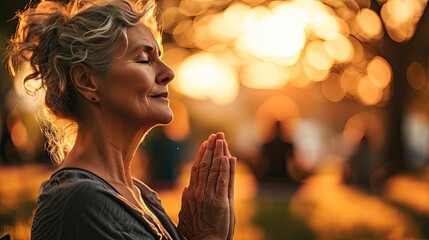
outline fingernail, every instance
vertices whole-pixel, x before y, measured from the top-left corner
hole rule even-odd
[[[225,134],[222,132],[218,132],[216,136],[218,136],[218,139],[225,139]]]
[[[216,147],[221,147],[222,145],[222,140],[216,140]]]

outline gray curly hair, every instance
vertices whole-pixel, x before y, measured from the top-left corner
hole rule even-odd
[[[152,0],[143,2],[139,0],[134,1],[120,0],[72,0],[67,4],[55,1],[43,0],[37,4],[30,3],[26,10],[17,14],[19,22],[15,33],[9,41],[8,52],[8,64],[11,75],[24,74],[23,84],[28,94],[35,95],[42,91],[45,96],[44,105],[38,117],[42,130],[47,140],[47,149],[55,163],[60,163],[65,158],[73,145],[75,140],[77,127],[82,113],[78,103],[78,94],[70,78],[70,69],[73,64],[82,63],[98,73],[103,73],[110,67],[113,54],[119,41],[126,36],[125,28],[142,22],[151,29],[159,44],[161,40],[161,32],[156,20],[156,3]],[[30,82],[37,82],[39,87],[35,88],[28,87]],[[30,72],[25,73],[30,68]]]

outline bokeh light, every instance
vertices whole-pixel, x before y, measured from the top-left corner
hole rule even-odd
[[[178,18],[175,24],[168,22],[167,29],[177,44],[176,49],[184,49],[185,54],[181,54],[185,61],[174,64],[173,69],[181,69],[178,77],[180,84],[173,84],[178,92],[195,99],[208,99],[218,104],[231,103],[237,96],[241,86],[257,89],[281,89],[290,85],[303,89],[315,82],[322,82],[328,79],[330,72],[334,70],[341,80],[341,84],[346,93],[327,94],[328,84],[323,84],[321,90],[328,101],[338,102],[347,97],[358,100],[365,105],[375,105],[389,100],[390,83],[393,77],[390,64],[384,59],[375,55],[363,42],[379,39],[384,35],[382,24],[391,21],[391,25],[399,28],[399,25],[416,17],[425,5],[421,4],[412,4],[406,8],[408,12],[388,20],[385,16],[382,20],[370,7],[370,1],[361,1],[348,5],[340,1],[310,1],[295,0],[286,2],[274,1],[261,4],[232,1],[222,9],[222,3],[210,3],[206,0],[198,9],[188,10],[192,1],[182,2],[178,5],[166,5],[167,14]],[[195,75],[201,70],[191,70],[201,67],[201,58],[198,65],[189,61],[195,57],[186,56],[195,51],[199,54],[192,53],[198,56],[216,56],[207,61],[216,67],[217,75],[232,79],[223,96],[211,97],[199,86],[197,91],[186,90],[184,84],[195,80],[184,79]],[[400,7],[400,3],[390,0],[381,6],[391,12]],[[206,86],[221,85],[221,77],[213,77]],[[222,66],[222,62],[226,62],[234,68],[232,72],[230,67]],[[361,76],[361,71],[366,71],[367,77]],[[169,57],[165,59],[174,59],[174,53]],[[215,65],[213,59],[219,59]],[[352,73],[349,69],[356,69]]]
[[[338,74],[332,73],[326,78],[326,80],[322,82],[322,92],[325,97],[329,100],[333,102],[338,102],[344,98],[346,94],[346,90],[342,87],[340,78]]]
[[[288,76],[285,70],[279,66],[273,63],[262,61],[255,61],[250,63],[243,67],[240,77],[243,85],[250,88],[261,89],[280,89],[286,85],[288,80]]]
[[[356,28],[357,34],[363,38],[368,40],[377,39],[381,38],[383,33],[382,24],[381,20],[377,13],[376,14],[373,10],[366,8],[364,8],[360,10],[356,16]]]
[[[381,16],[384,23],[386,27],[387,32],[394,41],[401,42],[408,40],[415,34],[416,24],[420,18],[422,13],[426,6],[428,0],[401,1],[403,0],[388,0],[382,7],[381,12]]]
[[[191,56],[184,60],[177,72],[177,76],[173,86],[176,86],[179,91],[189,97],[201,100],[210,99],[214,102],[222,105],[230,103],[233,101],[238,93],[238,83],[236,71],[231,66],[226,64],[221,58],[209,53],[199,53]]]
[[[381,89],[383,89],[389,86],[391,82],[392,76],[392,70],[389,63],[384,59],[382,57],[376,56],[367,64],[367,71],[368,77],[372,83],[376,86]]]
[[[418,62],[414,61],[408,66],[407,71],[407,79],[409,84],[413,89],[417,90],[422,89],[425,85],[427,81],[427,75],[426,71],[422,65]]]

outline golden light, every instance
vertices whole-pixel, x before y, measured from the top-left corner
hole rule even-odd
[[[355,20],[355,24],[359,35],[365,39],[368,40],[375,39],[379,39],[382,35],[383,32],[381,19],[379,18],[378,14],[373,11],[373,10],[366,8],[364,8],[359,11],[356,16]]]
[[[209,1],[193,0],[181,0],[179,6],[181,11],[184,15],[189,16],[196,16],[201,14],[208,10],[210,7],[210,3]]]
[[[238,82],[236,70],[214,54],[208,53],[197,53],[185,59],[180,66],[177,72],[176,80],[172,82],[173,86],[180,92],[189,97],[199,100],[210,99],[214,102],[222,105],[231,103],[236,97],[238,93]]]
[[[392,0],[388,0],[382,7],[380,14],[382,19],[385,24],[387,32],[394,41],[401,42],[408,40],[415,34],[416,25],[420,18],[427,3],[427,0],[412,1]]]
[[[194,21],[192,26],[193,30],[192,40],[195,46],[195,47],[206,50],[216,45],[220,42],[229,40],[223,36],[213,32],[211,26],[216,22],[220,21],[220,15],[205,15],[198,18],[198,21]]]
[[[337,34],[333,37],[325,41],[324,42],[324,43],[326,50],[330,57],[334,59],[335,61],[339,63],[343,63],[350,62],[354,55],[354,50],[353,46],[348,38],[341,34]]]
[[[266,1],[264,0],[241,0],[244,2],[250,5],[257,5],[262,3]]]
[[[264,18],[269,16],[272,14],[270,9],[265,6],[254,6],[256,7],[252,7],[249,11],[247,11],[243,22],[241,28],[242,26],[243,33],[251,31],[257,27]]]
[[[346,92],[343,87],[342,88],[341,81],[339,75],[335,73],[331,73],[321,84],[322,92],[323,94],[329,101],[334,102],[338,102],[344,98],[346,94]]]
[[[301,57],[301,52],[298,52],[290,56],[285,56],[281,57],[273,56],[266,57],[264,58],[266,62],[267,61],[272,62],[280,66],[287,67],[292,66],[298,62],[300,62],[299,61]]]
[[[174,114],[174,118],[172,122],[168,125],[163,128],[163,130],[167,137],[171,139],[171,140],[178,141],[184,140],[185,138],[189,136],[190,132],[189,117],[188,111],[186,105],[179,101],[175,99],[174,101],[171,101],[170,106]]]
[[[16,96],[11,95],[7,96],[5,101],[5,105],[11,109],[19,106],[20,109],[27,112],[31,112],[35,113],[40,107],[44,103],[45,91],[41,89],[42,83],[40,80],[30,80],[25,83],[25,87],[24,89],[23,79],[31,72],[29,64],[25,64],[15,77],[13,81],[14,92]]]
[[[241,81],[243,85],[250,88],[261,89],[280,89],[284,87],[288,81],[287,75],[285,73],[284,69],[273,63],[260,61],[255,61],[243,67],[240,75]]]
[[[290,83],[293,86],[299,88],[303,88],[307,87],[313,83],[315,83],[314,82],[302,73],[298,77],[291,80]]]
[[[239,40],[238,44],[243,46],[248,52],[255,56],[260,57],[274,56],[283,57],[291,56],[300,51],[305,46],[306,36],[304,29],[305,26],[302,21],[296,21],[296,13],[290,12],[290,15],[269,15],[263,18],[253,29],[242,36]]]
[[[231,39],[235,39],[243,33],[244,29],[244,24],[250,10],[251,10],[250,6],[243,4],[239,3],[235,3],[230,6],[225,10],[221,16],[220,21],[214,22],[210,25],[211,29],[216,35],[223,36],[226,40]]]
[[[322,41],[312,41],[307,45],[305,53],[305,57],[309,64],[314,68],[318,70],[330,70],[334,63],[334,61],[327,52],[325,46]]]
[[[367,68],[367,74],[370,81],[376,86],[381,89],[383,89],[390,85],[392,77],[392,70],[389,63],[383,58],[379,56],[376,56],[368,63]]]
[[[365,50],[361,42],[359,41],[355,38],[351,37],[352,38],[349,38],[351,45],[352,43],[353,49],[353,53],[351,62],[357,64],[362,63],[360,62],[365,61]]]
[[[190,54],[190,53],[186,48],[182,48],[178,46],[175,44],[165,44],[164,47],[164,51],[162,59],[164,62],[176,72],[177,72],[178,69],[183,60],[187,58]],[[173,80],[174,84],[175,80]]]
[[[318,69],[313,66],[307,59],[308,58],[304,58],[301,62],[302,67],[302,71],[306,77],[310,80],[314,82],[318,82],[324,80],[327,75],[329,74],[330,70],[331,69]],[[298,79],[301,80],[303,79]]]
[[[296,118],[300,117],[300,112],[298,107],[294,101],[288,97],[283,95],[277,95],[268,99],[261,104],[258,109],[256,113],[256,118],[261,119],[261,118],[268,119],[274,122],[277,121],[284,121],[291,118]]]
[[[314,34],[322,39],[327,40],[329,40],[335,38],[340,31],[340,26],[337,19],[332,15],[325,12],[322,10],[325,8],[322,4],[320,7],[319,11],[314,13],[316,15],[310,16],[309,15],[310,21],[309,19],[311,29]]]
[[[367,75],[366,75],[359,79],[357,86],[357,96],[358,98],[363,104],[368,105],[376,105],[380,101],[382,97],[382,93],[381,89],[374,85]]]
[[[414,14],[415,6],[414,7],[416,1],[391,0],[390,0],[386,2],[386,4],[382,7],[385,7],[388,14],[392,17],[389,25],[396,27],[398,27],[402,24],[407,22],[412,18]]]
[[[348,186],[341,183],[341,175],[337,173],[313,174],[300,187],[290,200],[290,204],[292,213],[307,222],[313,231],[317,232],[319,239],[340,239],[346,236],[350,236],[350,231],[356,231],[355,235],[351,235],[350,239],[362,239],[362,231],[373,239],[409,239],[419,238],[419,228],[416,228],[416,222],[409,216],[385,201],[375,196]],[[324,188],[324,192],[319,190]]]
[[[378,148],[382,146],[384,141],[384,127],[382,123],[373,113],[369,112],[361,112],[356,114],[349,118],[344,126],[343,134],[343,138],[346,143],[351,146],[356,146],[363,137],[367,136],[370,141],[371,147]]]
[[[195,50],[218,56],[222,54],[221,69],[240,69],[239,74],[226,89],[235,89],[225,91],[227,97],[216,97],[199,90],[195,93],[185,90],[184,95],[197,99],[211,99],[218,102],[230,102],[237,94],[239,84],[238,77],[243,86],[256,89],[282,89],[287,83],[301,89],[315,82],[329,81],[321,85],[323,95],[332,102],[339,101],[348,95],[366,105],[375,105],[388,99],[393,73],[389,63],[367,47],[363,42],[381,38],[384,34],[383,23],[388,34],[396,41],[408,40],[414,33],[415,27],[428,0],[418,0],[406,2],[399,0],[385,0],[379,3],[381,7],[380,17],[371,7],[371,0],[363,0],[346,2],[333,0],[319,1],[298,0],[284,1],[264,1],[260,0],[238,1],[224,0],[215,2],[206,0],[187,0],[174,4],[165,4],[172,8],[167,12],[169,16],[178,18],[176,28],[167,23],[178,48],[188,49],[189,53]],[[332,81],[328,76],[335,67],[339,81]],[[185,89],[184,85],[180,83],[176,90]],[[196,80],[179,80],[178,82],[194,82]],[[202,5],[191,10],[193,4]],[[180,56],[186,58],[186,53]]]
[[[170,33],[172,33],[172,31],[178,22],[179,22],[185,19],[186,18],[181,12],[179,7],[172,6],[163,10],[163,31]]]
[[[21,148],[25,147],[28,141],[28,135],[27,130],[25,126],[21,121],[18,121],[14,123],[10,131],[12,141],[17,148]]]
[[[419,63],[415,61],[414,61],[408,66],[407,70],[407,74],[406,72],[408,82],[410,86],[414,89],[418,90],[422,89],[425,85],[427,81],[427,74],[423,66]]]
[[[366,133],[367,132],[367,128],[366,126],[364,117],[360,114],[353,116],[347,120],[346,124],[345,124],[342,136],[344,141],[349,145],[353,146],[357,146]]]
[[[192,25],[193,23],[191,20],[187,19],[182,21],[174,28],[173,32],[173,36],[175,41],[179,46],[184,47],[192,47],[195,45],[194,44],[192,40],[193,29]]]
[[[342,88],[348,93],[352,95],[356,95],[356,89],[357,83],[362,70],[360,68],[353,66],[349,66],[344,69],[341,73],[340,78]]]
[[[216,3],[204,0],[186,0],[178,5],[170,4],[169,16],[178,17],[178,24],[174,29],[170,27],[178,48],[190,49],[188,53],[181,54],[181,58],[186,58],[185,62],[189,60],[186,55],[196,48],[207,54],[222,55],[222,61],[217,61],[216,68],[229,69],[237,68],[241,70],[239,75],[241,83],[247,87],[257,89],[280,89],[289,83],[296,87],[302,88],[314,82],[324,81],[335,65],[346,63],[360,66],[351,78],[357,78],[366,65],[367,53],[363,45],[353,36],[347,19],[341,19],[339,10],[349,11],[349,18],[355,17],[356,11],[352,14],[350,7],[342,3],[298,0],[288,1],[271,1],[266,4],[259,4],[242,1],[234,2],[227,0]],[[183,63],[175,85],[177,90],[185,95],[200,100],[209,98],[218,102],[229,102],[237,96],[238,81],[233,80],[234,84],[227,87],[226,96],[221,98],[212,96],[204,90],[202,86],[196,87],[197,91],[185,90],[185,83],[198,81],[189,79],[195,78],[196,74],[184,74],[191,69],[190,64]],[[369,9],[362,9],[356,18],[359,25],[366,33],[366,37],[374,38],[380,34],[380,19],[375,16],[373,11]],[[352,85],[346,88],[341,80],[341,88],[336,81],[324,84],[322,92],[332,101],[340,101],[348,91],[355,97],[357,80],[350,81]],[[371,5],[366,2],[355,7],[367,8]],[[197,9],[189,10],[192,4],[202,4]],[[198,65],[203,65],[209,68],[208,64],[201,61],[196,61]],[[377,80],[378,85],[386,84],[385,79]],[[336,94],[332,92],[336,88],[345,89]],[[224,71],[232,79],[231,71]],[[164,58],[169,59],[174,58],[174,54]],[[185,65],[188,70],[184,71]]]
[[[427,181],[423,181],[417,177],[404,175],[403,176],[399,175],[391,178],[387,183],[385,189],[386,189],[383,193],[384,196],[389,198],[389,199],[404,205],[414,210],[417,210],[425,214],[429,214],[429,205],[427,204],[429,200],[429,195],[427,189],[428,189],[428,185]],[[412,193],[408,194],[404,194],[404,189],[413,189]]]
[[[258,108],[256,112],[255,119],[257,127],[263,139],[268,138],[272,127],[276,121],[283,122],[292,120],[300,117],[300,113],[299,109],[297,105],[293,100],[286,96],[282,95],[276,95],[264,101]],[[287,131],[291,129],[283,129]]]

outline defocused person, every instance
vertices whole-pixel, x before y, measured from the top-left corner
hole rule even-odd
[[[287,182],[291,183],[296,181],[297,179],[293,176],[292,172],[303,172],[299,168],[295,161],[294,145],[290,142],[285,140],[283,136],[283,131],[282,122],[276,121],[273,126],[272,132],[272,136],[269,140],[262,144],[260,151],[260,159],[257,168],[259,172],[258,173],[262,181],[272,181]]]
[[[131,162],[137,148],[152,127],[171,122],[173,117],[168,98],[168,83],[174,78],[174,73],[161,59],[160,33],[156,23],[156,5],[154,1],[134,2],[123,0],[72,0],[68,4],[46,0],[37,4],[31,3],[26,10],[18,14],[19,24],[8,48],[9,64],[12,75],[24,74],[24,85],[30,92],[44,96],[44,108],[39,117],[42,130],[47,137],[51,156],[59,165],[59,169],[42,185],[32,225],[32,239],[232,239],[235,225],[233,198],[236,159],[231,156],[223,133],[212,134],[201,145],[192,168],[189,186],[183,192],[181,209],[177,227],[166,214],[155,192],[131,175]],[[39,84],[36,88],[29,83]]]
[[[371,181],[372,175],[378,163],[377,162],[376,153],[372,148],[368,136],[364,135],[358,144],[354,152],[350,156],[348,160],[345,164],[344,175],[343,173],[344,182],[357,186],[365,190],[371,191]]]

